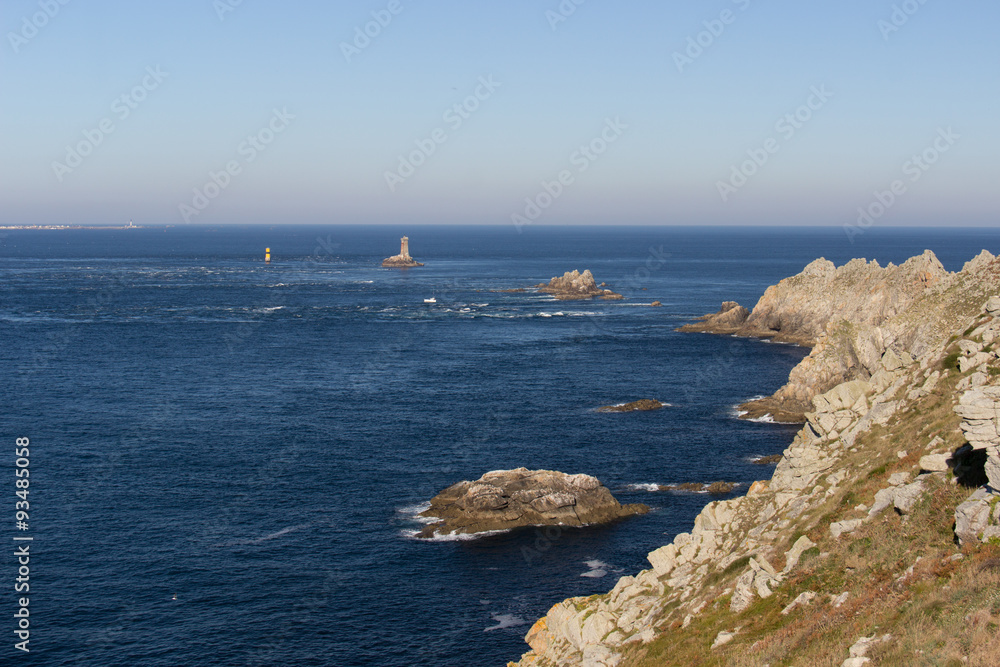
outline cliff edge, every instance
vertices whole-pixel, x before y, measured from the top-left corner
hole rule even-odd
[[[559,602],[525,636],[531,649],[515,666],[777,665],[947,664],[994,665],[1000,650],[1000,492],[1000,282],[1000,261],[985,252],[955,274],[931,270],[937,263],[927,252],[904,271],[887,272],[856,261],[847,265],[861,297],[850,304],[830,301],[840,315],[826,316],[820,332],[812,305],[798,300],[809,316],[795,317],[789,285],[769,293],[757,321],[814,333],[812,367],[839,369],[832,373],[796,369],[798,386],[810,392],[804,425],[784,453],[771,479],[754,483],[743,497],[709,503],[695,520],[691,531],[648,553],[650,569],[620,579],[609,593]],[[818,264],[800,282],[829,285],[837,279],[826,264]]]
[[[995,258],[986,250],[957,273],[947,272],[930,250],[897,266],[856,259],[838,268],[824,258],[813,261],[799,274],[768,288],[752,310],[741,323],[733,316],[739,304],[725,303],[722,311],[679,329],[764,338],[812,347],[811,353],[792,370],[787,384],[770,397],[740,406],[746,418],[758,418],[769,414],[777,421],[802,423],[814,397],[845,381],[869,379],[877,372],[886,353],[891,353],[889,362],[903,365],[951,335],[954,319],[969,311],[973,302],[986,296],[985,286],[995,275]]]

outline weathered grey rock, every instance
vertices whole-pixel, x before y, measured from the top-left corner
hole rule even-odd
[[[816,546],[807,536],[801,536],[796,541],[788,552],[786,552],[786,563],[783,569],[783,573],[787,574],[796,566],[803,552]]]
[[[871,662],[871,659],[866,657],[855,657],[853,658],[848,658],[842,663],[841,667],[862,667],[867,664]]]
[[[851,658],[858,658],[865,657],[867,653],[873,646],[890,641],[892,636],[887,634],[880,637],[873,635],[870,637],[862,637],[851,646],[849,650],[849,654]]]
[[[958,506],[955,511],[955,533],[961,545],[978,543],[981,535],[990,523],[991,501],[997,496],[986,489],[982,488],[976,491],[963,503]]]
[[[615,667],[622,661],[622,656],[605,646],[593,644],[588,644],[583,652],[583,667]]]
[[[985,303],[984,309],[987,313],[993,315],[1000,314],[1000,296],[995,295],[990,297],[986,304]]]
[[[800,606],[806,606],[816,597],[816,593],[811,591],[805,591],[798,596],[781,611],[781,615],[787,615],[797,607]]]
[[[753,585],[756,572],[752,569],[748,569],[737,579],[734,591],[731,598],[730,608],[733,613],[741,613],[749,607],[753,600],[754,596]]]
[[[873,517],[889,507],[894,505],[895,495],[897,491],[897,487],[890,487],[877,492],[872,506],[868,512],[868,517]]]
[[[843,534],[853,532],[865,522],[861,519],[854,519],[852,520],[847,520],[831,523],[830,528],[831,535],[836,539],[840,537]]]
[[[463,481],[445,489],[431,500],[431,507],[421,515],[440,520],[425,527],[417,536],[428,538],[438,534],[475,533],[516,528],[521,526],[558,524],[576,526],[603,523],[634,514],[640,514],[649,511],[646,505],[621,505],[597,479],[588,475],[570,475],[560,472],[520,469],[488,472],[474,482]]]
[[[891,486],[899,486],[904,484],[909,481],[910,477],[910,473],[906,472],[898,472],[891,474],[888,481]]]
[[[896,492],[893,500],[895,508],[902,514],[909,514],[914,506],[924,494],[924,485],[922,481],[916,481],[914,483],[899,487]]]
[[[945,472],[949,469],[948,462],[950,458],[950,454],[931,454],[920,457],[919,466],[922,471],[931,472]]]
[[[732,641],[736,637],[736,632],[725,631],[721,631],[716,637],[711,647],[713,650],[722,646]]]

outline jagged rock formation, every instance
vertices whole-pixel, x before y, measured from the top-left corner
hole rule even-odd
[[[598,412],[621,412],[648,411],[657,410],[663,408],[666,404],[654,399],[641,399],[639,400],[618,405],[604,406],[598,408]]]
[[[431,500],[431,506],[421,516],[441,519],[421,530],[417,537],[432,537],[437,534],[469,534],[539,525],[560,525],[579,526],[604,523],[635,514],[645,514],[649,508],[640,504],[621,505],[597,478],[583,474],[571,475],[555,471],[519,469],[492,471],[473,482],[463,481],[444,489]]]
[[[838,382],[821,372],[803,376],[814,381],[804,425],[784,453],[770,481],[753,483],[745,496],[709,503],[695,519],[693,529],[647,555],[651,568],[619,580],[610,593],[558,602],[524,637],[532,649],[515,665],[538,667],[573,665],[685,665],[703,659],[710,646],[717,664],[862,664],[866,651],[877,651],[880,664],[908,664],[916,654],[929,664],[993,664],[1000,642],[995,633],[974,642],[975,624],[959,609],[983,607],[988,618],[997,580],[991,573],[1000,536],[1000,495],[994,491],[1000,471],[1000,297],[1000,261],[985,253],[954,275],[916,271],[911,274],[926,293],[895,314],[851,325],[856,330],[882,332],[869,354],[857,355],[859,348],[827,340],[825,355],[838,348],[860,371]],[[961,605],[925,625],[920,595],[930,596],[928,604]],[[968,490],[957,482],[977,478],[958,469],[977,466],[986,486]],[[845,326],[842,321],[829,320],[816,346]],[[884,295],[875,301],[894,310],[902,302]],[[849,646],[860,629],[879,630]],[[812,273],[829,274],[829,267],[820,264]],[[921,623],[921,633],[909,631],[914,622]]]
[[[549,283],[541,283],[536,286],[540,292],[548,293],[560,300],[571,300],[588,299],[598,296],[603,299],[614,300],[623,299],[622,295],[616,293],[609,289],[602,289],[596,283],[592,274],[589,269],[581,273],[576,270],[552,278]]]
[[[957,273],[948,273],[930,250],[897,266],[880,267],[877,262],[856,259],[838,268],[823,258],[810,263],[800,274],[768,288],[742,325],[734,326],[739,313],[732,301],[722,311],[684,329],[769,338],[813,347],[811,352],[791,373],[787,384],[770,397],[741,406],[745,418],[757,418],[770,413],[777,422],[802,422],[814,396],[843,382],[858,379],[869,381],[884,365],[894,371],[911,363],[914,357],[943,342],[952,331],[954,318],[974,303],[977,308],[988,295],[981,287],[996,275],[995,258],[985,250]],[[720,318],[718,328],[710,326],[714,318]]]
[[[717,313],[706,315],[700,318],[698,322],[682,326],[677,330],[685,332],[702,332],[731,334],[740,331],[745,324],[750,314],[749,310],[734,301],[725,301]]]
[[[401,247],[400,254],[386,258],[382,262],[382,266],[389,268],[408,268],[424,266],[424,264],[415,261],[410,255],[408,249],[408,237],[405,236],[401,238]]]

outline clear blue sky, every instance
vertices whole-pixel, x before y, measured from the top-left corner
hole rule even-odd
[[[559,0],[300,2],[244,0],[229,12],[219,9],[238,0],[114,1],[5,0],[0,9],[0,121],[0,224],[104,223],[185,224],[181,204],[198,211],[191,223],[508,223],[564,171],[570,173],[558,197],[535,217],[536,224],[845,224],[898,180],[904,187],[878,224],[919,225],[993,225],[1000,210],[1000,66],[1000,4],[992,0],[841,0],[583,1],[565,21],[554,22]],[[391,190],[385,175],[436,131],[442,142]],[[372,18],[372,11],[392,18],[366,46],[345,56],[343,49]],[[196,194],[232,161],[239,171],[229,179],[199,211]],[[768,157],[744,183],[731,170],[749,158],[747,151]],[[703,50],[679,68],[675,53],[702,34]],[[478,90],[481,98],[466,119],[446,112]],[[906,162],[927,149],[937,162],[916,170]],[[916,11],[891,32],[894,5]],[[798,110],[805,122],[777,129],[779,119]],[[245,142],[250,135],[273,140],[260,152]],[[588,158],[577,149],[592,142],[604,153]],[[144,84],[130,104],[115,100]],[[114,131],[91,144],[103,122]],[[84,157],[66,157],[83,141]],[[500,84],[493,90],[480,85],[480,77]],[[814,87],[833,96],[809,98]],[[295,118],[275,119],[275,108]],[[146,68],[167,74],[159,82]]]

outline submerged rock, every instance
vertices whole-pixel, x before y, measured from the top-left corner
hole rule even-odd
[[[583,474],[572,475],[556,471],[519,469],[488,472],[476,481],[462,481],[443,490],[432,499],[430,508],[422,516],[441,520],[424,527],[417,537],[429,538],[439,534],[470,534],[537,525],[558,525],[579,526],[609,522],[629,515],[646,513],[650,509],[644,504],[621,505],[595,477]]]
[[[641,399],[639,400],[618,405],[606,406],[598,408],[598,412],[619,412],[648,411],[657,410],[663,408],[666,404],[654,399]]]

